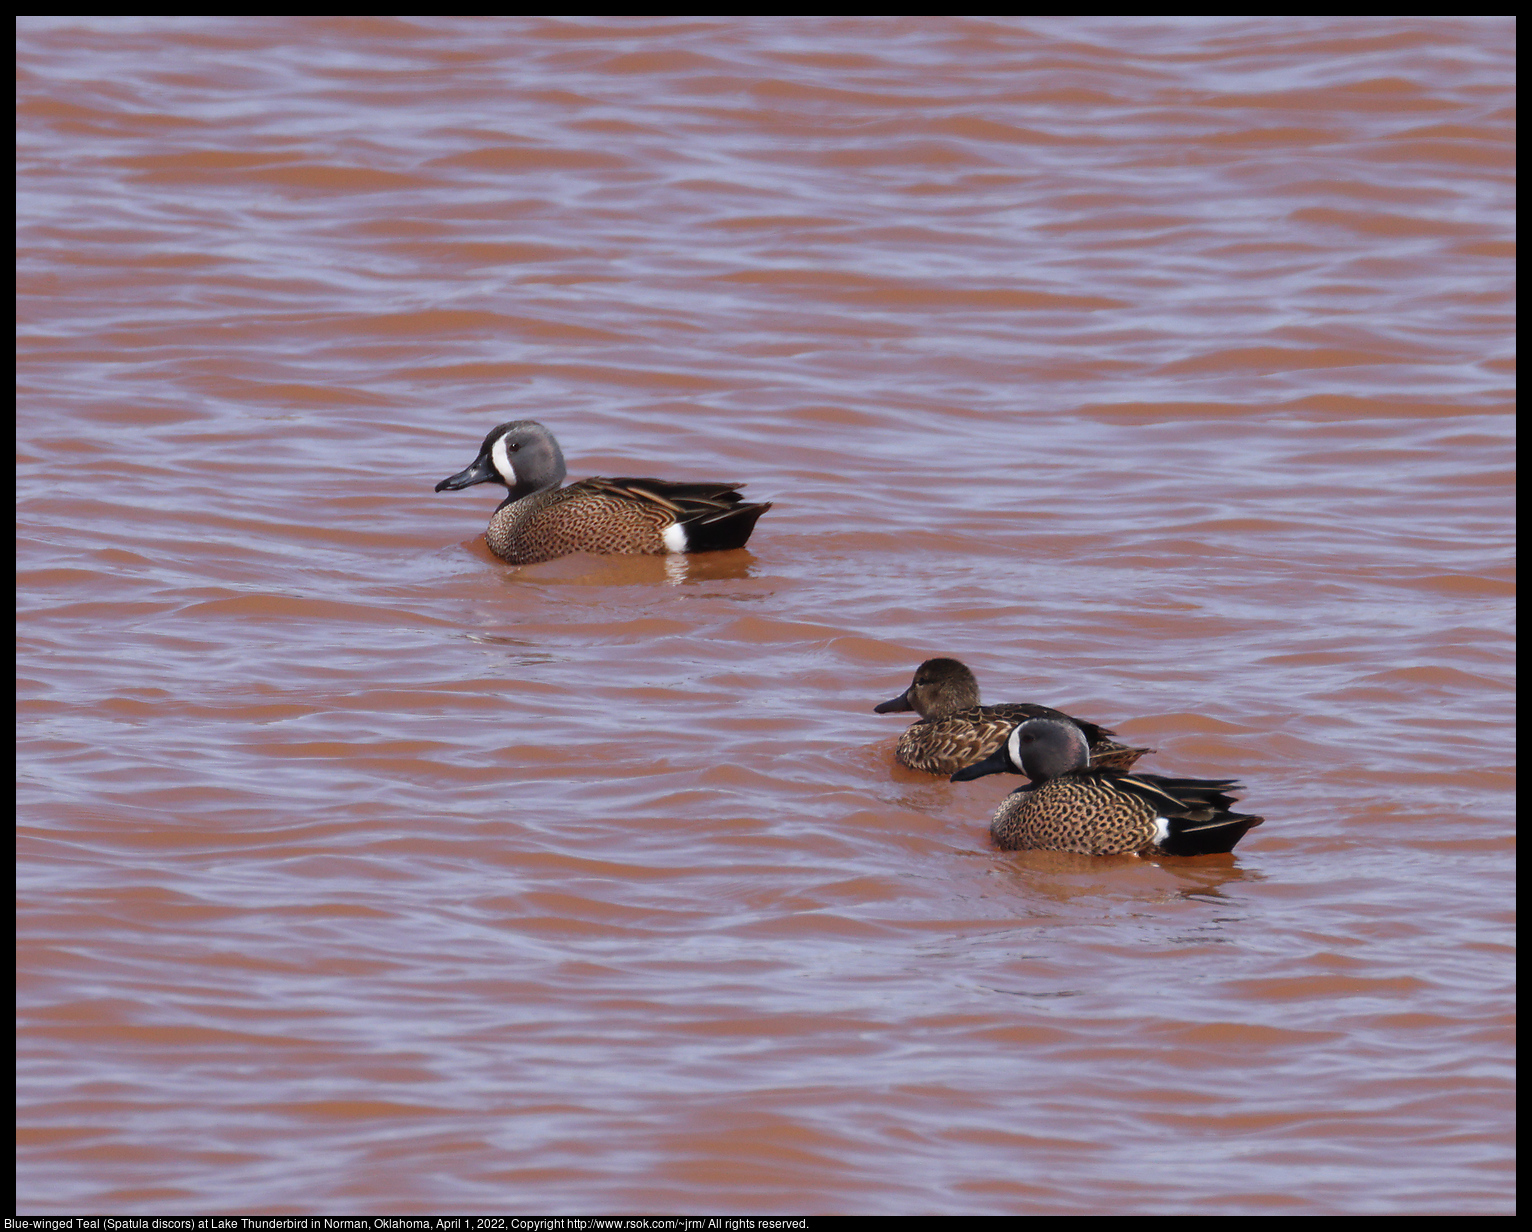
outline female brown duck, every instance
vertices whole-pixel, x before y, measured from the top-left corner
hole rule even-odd
[[[1045,706],[1024,703],[980,704],[979,688],[973,672],[959,660],[935,657],[920,664],[906,692],[873,708],[878,713],[913,710],[922,717],[905,731],[895,751],[896,760],[911,769],[932,774],[948,775],[989,755],[1001,746],[1012,730],[1027,719],[1041,717],[1059,718],[1074,723],[1087,735],[1092,765],[1126,770],[1152,749],[1124,745],[1111,739],[1112,731]]]

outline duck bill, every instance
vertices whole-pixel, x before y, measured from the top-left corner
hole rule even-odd
[[[913,709],[908,699],[907,692],[874,707],[874,713],[884,713],[909,711]]]
[[[458,490],[487,481],[502,481],[494,466],[490,454],[482,453],[470,466],[454,475],[441,481],[435,487],[433,491]]]
[[[1008,772],[1011,768],[1006,752],[1006,748],[1003,743],[997,750],[988,757],[958,771],[952,775],[950,781],[966,781],[997,773]]]

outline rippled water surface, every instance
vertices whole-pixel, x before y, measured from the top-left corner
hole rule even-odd
[[[785,1212],[1101,1214],[1510,1214],[1512,1206],[1511,214],[1513,29],[1508,20],[21,18],[19,30],[19,1208],[24,1212]],[[1262,825],[1230,856],[1150,860],[996,852],[986,821],[1013,778],[950,784],[893,766],[902,717],[870,712],[938,653],[973,665],[989,699],[1052,703],[1158,749],[1147,770],[1239,778]],[[483,548],[491,490],[433,494],[497,422],[527,416],[556,431],[572,473],[736,480],[773,505],[746,550],[688,558],[569,558],[515,570]]]

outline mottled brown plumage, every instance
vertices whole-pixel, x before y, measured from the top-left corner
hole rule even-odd
[[[592,478],[559,488],[566,473],[564,459],[552,434],[537,421],[517,421],[500,425],[487,436],[473,465],[436,485],[436,491],[455,490],[483,482],[501,482],[510,492],[490,520],[485,539],[492,551],[513,564],[530,564],[577,552],[623,555],[650,555],[732,549],[745,545],[757,520],[771,505],[744,502],[738,484],[673,482],[646,478]]]
[[[914,710],[922,718],[905,730],[895,751],[896,760],[913,770],[947,776],[986,757],[1000,747],[1017,724],[1036,717],[1060,718],[1076,724],[1089,738],[1091,765],[1126,770],[1151,749],[1125,745],[1110,739],[1111,730],[1074,718],[1049,707],[1024,703],[980,704],[978,683],[970,669],[956,659],[938,658],[925,661],[916,670],[912,683],[904,693],[874,708],[877,713]]]
[[[1030,783],[1006,796],[992,817],[991,834],[997,846],[1007,850],[1028,849],[1075,852],[1090,855],[1127,854],[1197,855],[1232,851],[1247,831],[1263,823],[1261,817],[1228,811],[1240,786],[1235,780],[1196,780],[1107,770],[1090,765],[1084,733],[1072,723],[1053,719],[1032,719],[1016,727],[1002,747],[988,758],[951,776],[957,782],[1005,771],[1029,775]]]

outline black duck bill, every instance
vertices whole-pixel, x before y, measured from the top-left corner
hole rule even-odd
[[[496,469],[488,451],[484,451],[465,469],[439,482],[435,487],[434,491],[458,490],[484,482],[503,481]]]

